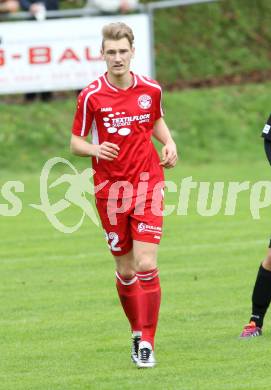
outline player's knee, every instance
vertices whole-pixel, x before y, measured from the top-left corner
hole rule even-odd
[[[125,279],[129,279],[134,277],[136,272],[136,269],[133,255],[132,251],[122,256],[115,256],[116,269],[119,274]]]
[[[142,272],[150,270],[156,268],[156,259],[151,256],[147,254],[141,254],[143,255],[139,255],[136,259],[136,267],[137,271],[141,271]]]
[[[132,268],[126,265],[118,265],[116,270],[123,278],[124,279],[129,279],[134,277],[136,272],[135,269]]]

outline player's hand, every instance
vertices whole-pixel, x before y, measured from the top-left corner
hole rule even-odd
[[[162,159],[160,163],[160,165],[164,167],[165,168],[171,168],[175,166],[177,162],[178,158],[176,144],[175,145],[174,141],[169,141],[162,149]]]
[[[95,155],[100,159],[106,160],[108,161],[112,161],[118,157],[118,155],[120,148],[116,144],[108,142],[103,142],[103,143],[99,145],[95,145],[97,146]]]

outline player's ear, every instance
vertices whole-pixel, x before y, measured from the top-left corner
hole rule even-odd
[[[104,56],[104,52],[103,47],[101,47],[100,52],[101,56],[103,60],[105,59]]]
[[[133,46],[132,48],[132,58],[134,58],[135,52],[135,48]]]

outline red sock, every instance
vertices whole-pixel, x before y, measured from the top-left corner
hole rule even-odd
[[[142,326],[142,334],[141,341],[148,341],[154,349],[154,338],[158,321],[159,312],[161,299],[161,294],[160,283],[158,273],[158,268],[152,270],[143,272],[137,272],[137,276],[141,287],[143,291],[141,298],[141,304]]]
[[[140,299],[141,291],[139,283],[137,277],[135,276],[129,279],[125,279],[116,271],[116,285],[121,304],[128,319],[130,323],[132,331],[141,331],[142,327],[140,312]]]

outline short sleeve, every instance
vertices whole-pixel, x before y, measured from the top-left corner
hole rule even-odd
[[[77,108],[75,113],[74,118],[72,129],[72,133],[75,135],[84,137],[88,135],[90,131],[94,117],[94,111],[91,104],[90,98],[91,94],[86,90],[83,90],[79,95],[77,101]]]
[[[163,110],[162,107],[162,90],[160,87],[158,90],[157,88],[155,103],[155,121],[156,121],[162,117],[164,116]]]

